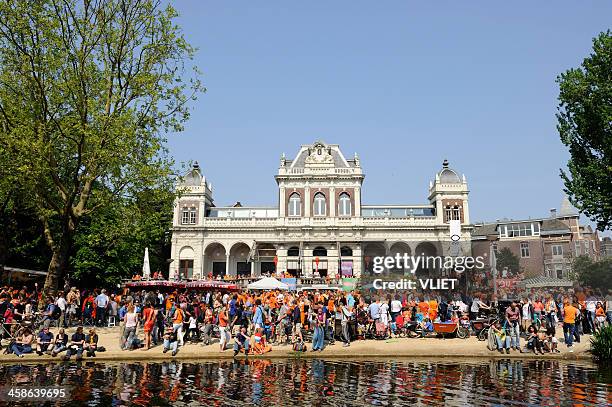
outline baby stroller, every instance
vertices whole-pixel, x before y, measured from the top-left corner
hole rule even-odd
[[[388,336],[388,332],[387,327],[384,323],[379,322],[375,322],[375,339],[384,340],[382,339],[387,339]]]

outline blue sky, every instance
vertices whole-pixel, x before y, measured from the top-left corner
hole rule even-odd
[[[169,136],[170,153],[178,161],[198,160],[213,185],[215,204],[276,205],[277,196],[274,178],[282,152],[292,159],[300,145],[319,139],[340,145],[348,158],[357,151],[366,174],[362,203],[426,204],[428,183],[445,159],[468,178],[472,221],[546,216],[551,207],[559,207],[563,194],[559,171],[569,157],[556,132],[557,74],[579,64],[590,51],[592,38],[612,26],[612,2],[600,1],[513,2],[455,1],[442,2],[374,1],[293,2],[283,1],[212,1],[184,0],[174,3],[181,16],[178,21],[190,43],[199,48],[196,61],[208,91],[193,104],[193,113],[184,133]]]

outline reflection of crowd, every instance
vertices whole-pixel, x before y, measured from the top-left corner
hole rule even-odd
[[[70,365],[66,364],[0,365],[0,385],[5,386],[26,384],[37,387],[66,383],[71,386],[67,398],[81,404],[103,403],[108,405],[129,404],[145,405],[164,404],[227,404],[230,399],[236,404],[297,405],[338,403],[359,405],[384,403],[389,405],[426,404],[470,405],[493,402],[497,404],[562,405],[572,404],[595,405],[606,405],[609,395],[604,384],[596,384],[597,376],[591,368],[551,360],[515,360],[503,359],[482,363],[461,364],[400,361],[357,363],[351,361],[331,363],[316,359],[291,359],[273,362],[265,359],[254,359],[247,361],[226,361],[215,363],[181,363],[177,362]]]

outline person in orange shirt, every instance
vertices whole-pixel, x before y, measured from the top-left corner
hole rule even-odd
[[[564,310],[563,328],[565,343],[570,350],[570,352],[574,352],[572,348],[575,331],[575,325],[577,316],[579,312],[577,308],[573,306],[569,300],[566,300],[563,310]]]
[[[431,299],[429,302],[429,316],[431,321],[433,321],[436,319],[438,312],[438,304],[436,300],[435,299]]]
[[[228,316],[225,305],[220,310],[218,317],[218,321],[220,334],[220,352],[226,351],[226,346],[231,338],[231,336],[228,330]]]

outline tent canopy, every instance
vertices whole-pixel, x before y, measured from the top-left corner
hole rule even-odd
[[[289,286],[273,277],[264,277],[259,280],[255,282],[248,285],[247,287],[248,289],[265,290],[277,290],[275,289],[284,290],[288,290]]]
[[[552,277],[539,276],[539,277],[530,278],[522,281],[520,284],[524,286],[528,289],[531,288],[560,287],[572,287],[574,282],[567,280],[554,278]]]

